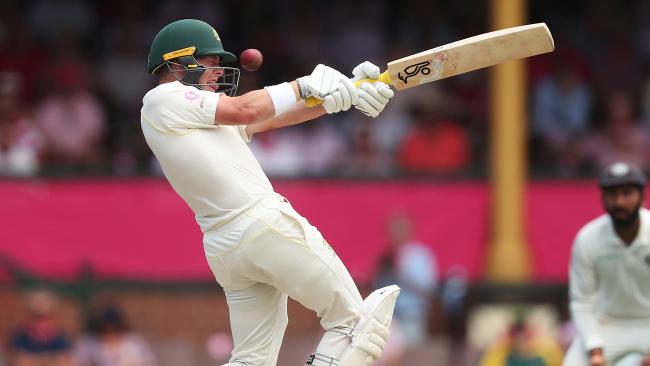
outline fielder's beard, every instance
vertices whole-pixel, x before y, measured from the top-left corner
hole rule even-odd
[[[638,204],[632,212],[628,214],[623,217],[616,217],[613,213],[614,209],[608,210],[608,214],[609,214],[615,228],[618,229],[628,229],[632,227],[637,224],[640,218],[640,212],[641,204]]]

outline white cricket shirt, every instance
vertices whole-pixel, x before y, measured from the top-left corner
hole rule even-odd
[[[174,189],[185,201],[195,213],[196,220],[204,233],[218,228],[253,206],[262,199],[274,194],[272,185],[248,147],[245,126],[215,125],[214,118],[220,94],[201,90],[175,81],[157,86],[144,96],[141,112],[141,124],[145,139],[161,165],[164,174]]]
[[[632,243],[628,246],[616,235],[609,215],[603,215],[586,224],[579,232],[574,242],[570,271],[570,304],[572,315],[587,350],[603,346],[603,342],[599,329],[599,322],[620,319],[646,321],[650,320],[650,212],[643,207],[640,211],[640,224],[639,233]]]

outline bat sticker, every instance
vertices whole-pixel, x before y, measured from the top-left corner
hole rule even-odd
[[[408,78],[416,75],[421,72],[424,75],[428,75],[432,72],[429,66],[432,63],[429,61],[424,61],[408,66],[402,71],[406,74],[404,75],[400,72],[398,72],[398,78],[406,84],[408,83]]]
[[[440,79],[442,75],[443,68],[447,60],[447,50],[436,54],[433,59],[432,67],[434,72],[431,78],[426,78],[428,79],[422,83]],[[442,49],[444,47],[438,47]]]

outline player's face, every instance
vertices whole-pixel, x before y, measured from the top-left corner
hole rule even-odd
[[[616,226],[628,226],[634,224],[638,217],[640,208],[644,199],[644,192],[634,185],[628,184],[604,188],[602,191],[602,199],[604,208],[611,218]]]
[[[196,59],[200,64],[207,67],[199,79],[197,84],[210,84],[208,85],[202,85],[201,88],[208,91],[215,92],[218,88],[217,81],[220,76],[224,74],[223,70],[219,68],[214,68],[220,66],[219,63],[220,61],[218,56],[203,56]]]

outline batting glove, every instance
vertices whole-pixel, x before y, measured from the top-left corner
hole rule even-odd
[[[296,80],[300,91],[301,98],[306,99],[313,96],[323,101],[323,106],[327,113],[334,113],[347,110],[353,105],[357,105],[359,96],[358,90],[350,80],[338,71],[326,65],[318,64],[311,75],[300,78]]]
[[[352,81],[344,76],[342,76],[339,84],[337,90],[326,96],[323,100],[323,107],[328,114],[337,113],[341,111],[347,111],[353,104],[357,104],[359,100],[359,91],[352,82]]]
[[[380,68],[372,63],[368,61],[364,61],[364,62],[358,65],[353,69],[352,73],[354,76],[353,81],[356,81],[368,78],[373,79],[377,79],[380,73]]]
[[[371,83],[365,82],[359,86],[359,103],[354,106],[365,114],[374,118],[380,114],[390,99],[394,96],[394,92],[387,84],[380,82]],[[369,61],[365,61],[355,67],[352,72],[353,76],[353,81],[357,81],[365,79],[377,79],[380,74],[380,68]]]
[[[389,101],[394,95],[394,91],[386,84],[382,82],[375,82],[373,83],[363,82],[359,88],[359,102],[355,107],[363,113],[374,118],[378,116],[383,110]]]

